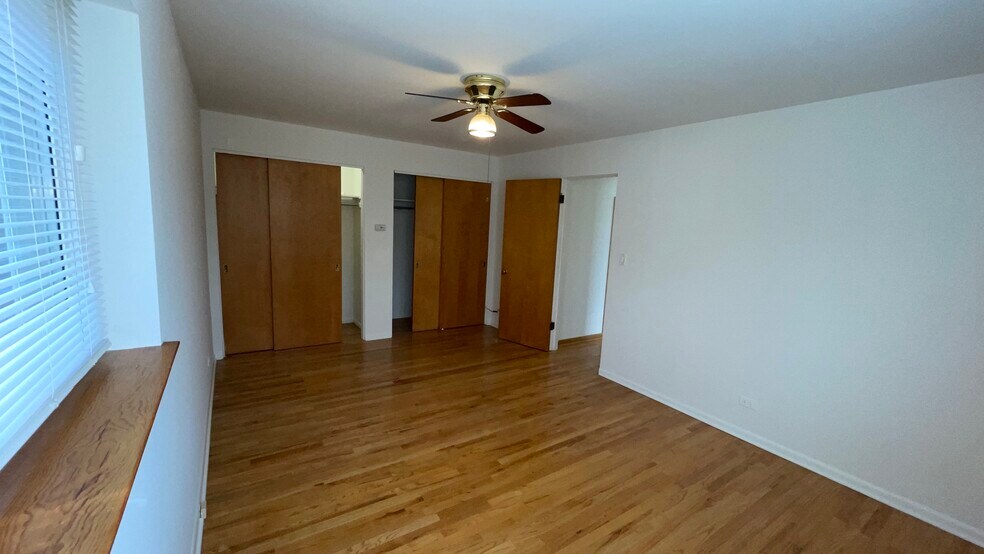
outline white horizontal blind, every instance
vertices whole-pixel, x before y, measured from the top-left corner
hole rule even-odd
[[[0,466],[4,465],[52,411],[105,347],[89,264],[82,200],[77,189],[69,120],[69,78],[72,69],[67,50],[72,8],[61,0],[0,0]]]

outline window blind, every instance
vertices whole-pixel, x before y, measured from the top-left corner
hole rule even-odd
[[[0,0],[0,466],[5,465],[106,348],[90,268],[91,260],[83,198],[76,178],[69,111],[69,81],[74,67],[69,51],[73,7],[64,0]]]

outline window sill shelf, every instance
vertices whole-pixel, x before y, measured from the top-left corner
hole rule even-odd
[[[79,382],[53,413],[0,472],[0,552],[39,552],[56,551],[97,553],[110,551],[178,348],[178,342],[167,342],[160,346],[107,352]]]

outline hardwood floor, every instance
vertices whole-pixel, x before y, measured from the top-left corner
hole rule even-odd
[[[236,355],[219,363],[216,380],[204,548],[206,552],[316,552],[389,550],[439,552],[573,551],[830,552],[981,552],[973,545],[748,444],[596,375],[600,340],[576,341],[551,354],[496,340],[495,329],[474,327],[441,332],[397,333],[392,340],[361,343],[354,328],[346,328],[342,344],[296,350]]]

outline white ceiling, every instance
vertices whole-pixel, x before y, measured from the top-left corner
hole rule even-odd
[[[514,111],[546,127],[546,132],[531,136],[501,121],[492,153],[509,154],[645,131],[953,77],[984,72],[984,0],[680,0],[644,1],[502,0],[486,4],[429,0],[170,0],[201,105],[210,109],[400,140],[484,152],[487,146],[466,134],[467,117],[439,125],[428,120],[458,108],[453,102],[407,97],[405,91],[464,97],[458,79],[468,72],[489,72],[507,76],[513,82],[506,95],[539,92],[553,100],[553,106],[518,108]]]

